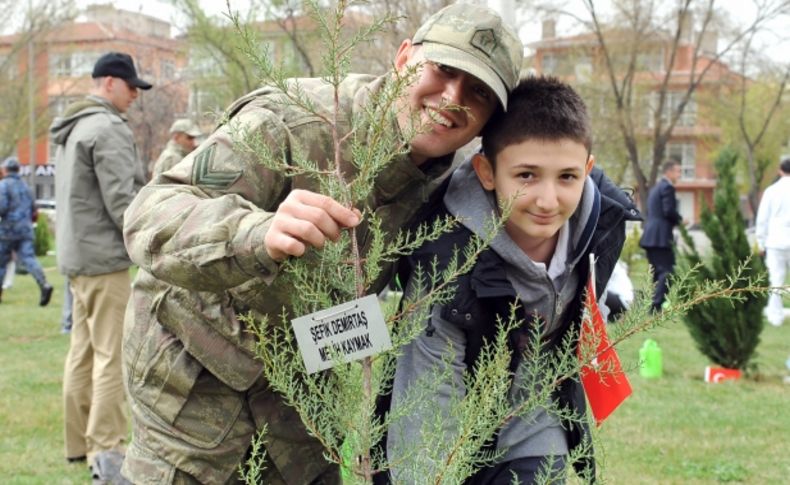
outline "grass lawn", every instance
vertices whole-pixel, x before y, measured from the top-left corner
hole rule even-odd
[[[725,482],[752,484],[785,484],[790,476],[790,386],[783,384],[784,363],[790,353],[790,324],[777,328],[766,324],[757,360],[760,367],[759,379],[711,385],[702,380],[706,360],[695,348],[681,322],[650,332],[663,350],[664,378],[650,381],[640,378],[635,366],[644,335],[625,343],[618,351],[626,367],[635,393],[603,424],[597,435],[599,456],[605,482],[617,484],[709,484]],[[53,257],[42,259],[50,281],[56,288],[52,303],[46,308],[38,308],[38,290],[31,276],[17,276],[13,288],[4,292],[0,312],[0,479],[3,484],[80,484],[89,482],[84,464],[70,465],[63,460],[61,385],[63,365],[69,337],[61,335],[59,329],[63,279],[54,268]]]

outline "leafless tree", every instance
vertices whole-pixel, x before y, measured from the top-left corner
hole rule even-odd
[[[664,3],[657,0],[616,0],[612,2],[614,14],[609,20],[604,19],[598,0],[581,0],[582,9],[567,2],[561,5],[544,3],[540,7],[544,12],[573,18],[594,37],[603,79],[611,96],[615,120],[636,182],[642,206],[646,206],[647,190],[655,183],[659,168],[666,155],[667,144],[698,88],[709,78],[722,73],[722,61],[745,39],[763,29],[768,22],[786,13],[790,4],[787,0],[754,0],[757,14],[747,25],[731,27],[721,21],[716,0],[679,0],[671,11],[666,12]],[[664,52],[664,67],[662,71],[646,72],[641,63],[642,55],[658,44]],[[646,141],[649,146],[649,155],[643,156],[639,146]],[[649,86],[650,102],[645,102],[645,86]],[[646,110],[650,121],[645,124]]]

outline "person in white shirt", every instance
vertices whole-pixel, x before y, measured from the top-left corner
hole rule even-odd
[[[784,286],[787,273],[790,266],[790,158],[785,158],[780,164],[780,178],[764,191],[758,210],[756,224],[756,236],[761,255],[764,255],[769,274],[769,280],[772,287]],[[781,294],[777,291],[773,291],[769,297],[765,313],[768,320],[774,326],[782,325],[784,318],[784,311]]]

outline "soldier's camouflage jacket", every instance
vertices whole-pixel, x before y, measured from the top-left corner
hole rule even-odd
[[[152,172],[152,178],[155,178],[171,168],[184,158],[187,154],[186,150],[172,139],[167,143],[165,148],[155,162]]]
[[[124,341],[124,374],[133,412],[134,434],[123,470],[136,483],[163,483],[173,476],[173,464],[203,482],[220,484],[233,474],[255,428],[268,423],[267,452],[285,483],[308,483],[327,468],[320,445],[307,435],[296,414],[265,386],[260,363],[254,357],[254,338],[236,316],[249,309],[256,314],[279,314],[290,290],[277,278],[278,266],[267,255],[262,242],[274,212],[290,191],[297,188],[319,191],[315,182],[304,177],[288,178],[263,166],[233,143],[241,130],[262,135],[273,150],[288,157],[297,149],[323,167],[333,155],[331,131],[321,119],[289,104],[275,88],[262,88],[237,101],[228,111],[229,121],[222,125],[179,164],[144,187],[126,212],[124,234],[130,257],[140,266],[126,318]],[[395,234],[450,172],[453,156],[434,161],[426,171],[419,170],[406,155],[397,157],[380,175],[366,205],[378,214],[388,233]],[[341,86],[340,136],[347,134],[352,117],[366,106],[371,93],[381,88],[386,79],[352,74]],[[300,86],[328,115],[332,108],[333,88],[319,79],[300,79]],[[344,152],[343,170],[348,173],[355,171]],[[365,222],[360,227],[360,239],[365,242]],[[393,118],[391,129],[398,130]]]

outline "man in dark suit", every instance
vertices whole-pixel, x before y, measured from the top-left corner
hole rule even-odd
[[[673,228],[682,222],[682,217],[677,209],[677,203],[674,185],[679,179],[681,175],[681,168],[679,160],[670,159],[662,164],[663,176],[653,187],[650,191],[647,203],[647,219],[639,245],[646,250],[648,261],[653,269],[653,280],[655,284],[655,291],[651,307],[654,312],[660,310],[668,288],[667,279],[672,272],[675,262],[673,247]]]

